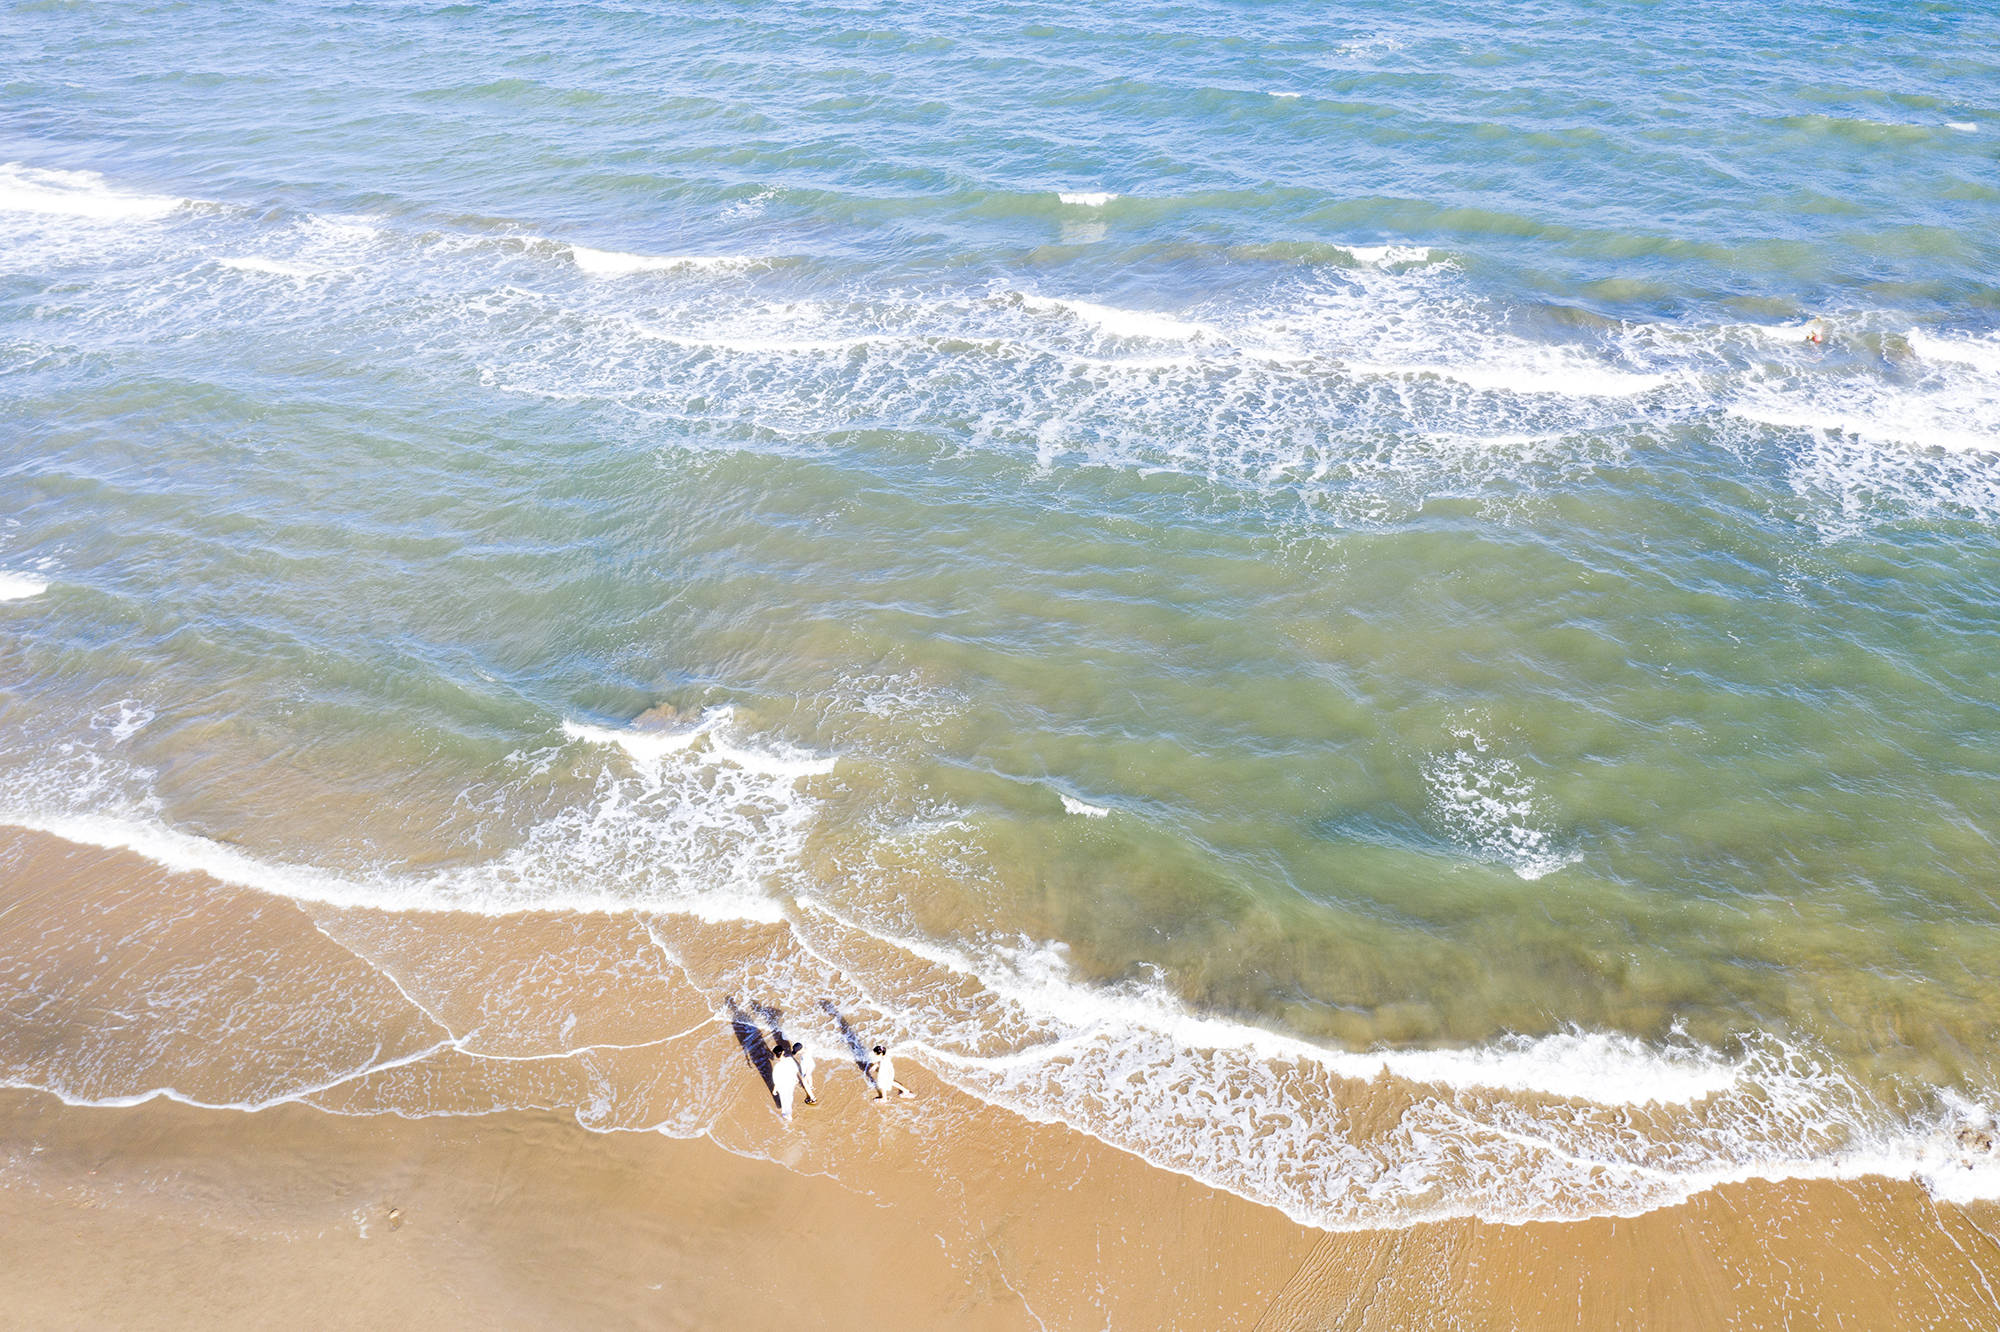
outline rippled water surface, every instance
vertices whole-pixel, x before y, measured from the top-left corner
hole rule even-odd
[[[1458,1211],[1566,1215],[1651,1205],[1730,1175],[1918,1170],[1947,1196],[2000,1188],[1993,1163],[1954,1155],[2000,1097],[2000,21],[1989,6],[1606,3],[1291,6],[738,4],[689,10],[545,1],[490,6],[17,4],[0,42],[0,817],[328,908],[578,914],[742,930],[695,951],[802,1009],[839,990],[968,1089],[1325,1223]],[[1424,1112],[1379,1141],[1341,1139],[1342,1088],[1389,1061]],[[102,1100],[178,1083],[115,1059],[8,1076]],[[1603,1105],[1652,1106],[1642,1133],[1596,1122]]]

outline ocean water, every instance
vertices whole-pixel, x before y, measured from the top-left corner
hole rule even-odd
[[[992,4],[119,5],[43,0],[0,20],[0,823],[137,853],[300,908],[403,998],[318,972],[245,996],[229,944],[150,961],[129,918],[57,921],[82,963],[25,950],[0,961],[0,1078],[88,1102],[313,1103],[338,1113],[467,1113],[527,1102],[571,1109],[586,1128],[702,1132],[701,1109],[647,1094],[672,1047],[606,1065],[576,1035],[671,967],[712,1004],[744,999],[882,1030],[961,1090],[1328,1226],[1634,1213],[1746,1176],[1914,1175],[1946,1199],[2000,1194],[2000,1160],[1976,1144],[2000,1098],[2000,15],[1984,4]],[[96,976],[134,969],[161,999],[88,1047],[57,1038]],[[461,1025],[448,1009],[505,972],[513,999]],[[571,1073],[495,1092],[492,1059]],[[534,925],[498,965],[490,932]]]

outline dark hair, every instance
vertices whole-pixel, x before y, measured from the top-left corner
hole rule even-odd
[[[887,1050],[885,1045],[878,1044],[873,1047],[873,1053],[880,1055],[886,1055]]]

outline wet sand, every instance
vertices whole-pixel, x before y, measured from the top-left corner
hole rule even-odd
[[[1938,1205],[1909,1181],[1738,1183],[1636,1218],[1516,1225],[1455,1221],[1349,1234],[1321,1232],[1055,1125],[1036,1124],[957,1092],[912,1058],[901,1069],[920,1099],[877,1106],[853,1065],[821,1061],[821,1102],[785,1128],[730,1030],[655,978],[657,994],[596,1011],[582,991],[562,996],[566,1011],[595,1013],[591,1040],[691,1029],[683,1043],[594,1055],[611,1063],[476,1060],[485,1083],[448,1065],[453,1112],[414,1118],[378,1110],[411,1102],[415,1064],[253,1111],[175,1104],[73,1107],[40,1090],[0,1091],[0,1305],[22,1326],[318,1325],[731,1327],[771,1318],[813,1325],[998,1328],[2000,1327],[2000,1207]],[[434,990],[414,990],[427,925],[325,914],[48,838],[13,835],[0,861],[8,910],[0,918],[0,1054],[21,1082],[41,1067],[81,1076],[144,1056],[188,1083],[255,1085],[268,1064],[353,1060],[327,1033],[367,1027],[383,1059],[436,1042],[352,948],[402,948],[397,974],[453,1032],[492,1030],[526,1012],[509,997],[546,991],[531,963],[556,931],[576,957],[634,927],[618,918],[491,921],[486,955],[457,954]],[[594,1079],[647,1102],[633,1111],[686,1133],[590,1131],[565,1109],[481,1109],[541,1097],[585,1103]],[[571,968],[575,985],[628,995],[642,979],[609,966]],[[277,966],[304,1006],[263,1004]],[[150,1004],[181,1015],[133,1041]],[[203,1048],[199,1033],[250,1030],[262,1036]],[[339,996],[341,1021],[315,1026],[305,1016]],[[646,1062],[681,1071],[645,1085],[629,1070]]]
[[[20,1325],[51,1327],[316,1325],[731,1327],[764,1317],[816,1326],[1377,1328],[1434,1327],[1763,1327],[1970,1328],[2000,1326],[2000,1214],[1932,1206],[1911,1184],[1742,1185],[1636,1219],[1512,1226],[1462,1222],[1332,1236],[1296,1226],[1271,1211],[1082,1145],[1036,1172],[1012,1154],[1050,1144],[1032,1129],[965,1146],[968,1168],[960,1190],[937,1190],[889,1166],[872,1194],[730,1153],[707,1141],[587,1133],[553,1115],[510,1112],[468,1120],[352,1119],[292,1105],[248,1115],[153,1103],[122,1109],[70,1109],[39,1093],[0,1096],[5,1153],[0,1218],[11,1260],[0,1268],[0,1300]]]

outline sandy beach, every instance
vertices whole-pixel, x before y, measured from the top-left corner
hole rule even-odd
[[[710,1065],[672,1047],[639,1051],[720,1109],[698,1134],[588,1130],[569,1112],[477,1107],[469,1079],[453,1112],[423,1117],[373,1112],[363,1087],[339,1110],[287,1098],[256,1110],[204,1108],[157,1096],[136,1104],[75,1106],[39,1090],[0,1095],[0,1223],[11,1240],[0,1296],[25,1326],[259,1326],[282,1320],[314,1325],[726,1327],[765,1317],[831,1327],[896,1325],[1013,1328],[1779,1327],[1968,1328],[2000,1321],[2000,1207],[1939,1205],[1911,1181],[1742,1182],[1637,1217],[1512,1225],[1466,1220],[1332,1234],[1137,1159],[1060,1125],[1036,1124],[962,1094],[907,1055],[901,1070],[918,1099],[877,1105],[857,1068],[821,1062],[821,1101],[784,1126],[744,1052]],[[302,908],[41,835],[13,834],[4,860],[12,909],[0,921],[9,966],[52,952],[49,922],[66,912],[108,924],[120,908],[187,929],[209,949],[225,936],[253,952],[284,934],[290,976],[314,931]],[[76,1013],[135,1013],[119,984],[160,992],[176,971],[170,931],[124,935],[121,952],[76,957],[92,978]],[[63,1042],[94,1037],[13,1012],[0,1042],[17,1068],[39,1056],[88,1064]],[[727,1022],[685,1040],[737,1046]],[[244,968],[236,1006],[270,980]]]

